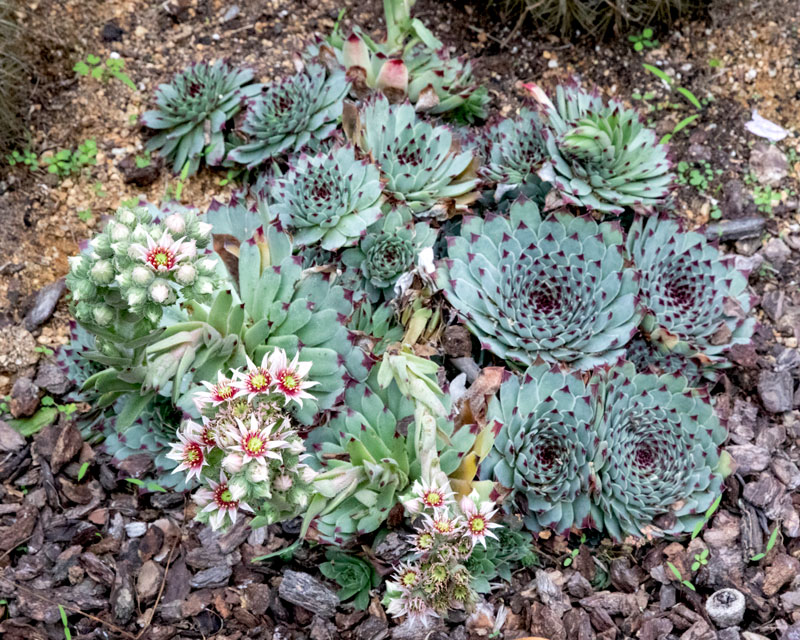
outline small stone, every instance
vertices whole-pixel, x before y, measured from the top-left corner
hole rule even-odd
[[[40,326],[51,317],[61,296],[65,289],[65,280],[62,278],[44,287],[36,294],[33,305],[26,315],[24,322],[25,327],[28,331],[32,331]]]
[[[760,252],[766,260],[778,270],[782,268],[791,255],[791,251],[781,238],[771,238]]]
[[[594,591],[590,582],[579,572],[575,571],[568,579],[566,585],[567,592],[574,598],[585,598],[593,594]]]
[[[790,491],[800,488],[800,470],[795,463],[788,459],[779,455],[772,460],[771,465],[771,469],[774,474]]]
[[[162,157],[153,155],[145,166],[139,166],[137,163],[137,155],[131,154],[122,159],[116,166],[122,174],[124,184],[132,184],[142,188],[147,187],[154,183],[160,176],[163,165]]]
[[[800,562],[799,560],[787,554],[783,553],[772,558],[770,565],[766,567],[762,590],[765,596],[771,597],[778,593],[783,586],[800,574]]]
[[[248,611],[256,615],[261,615],[265,614],[269,605],[271,591],[268,585],[255,583],[247,585],[245,589],[245,605]]]
[[[720,630],[717,634],[717,640],[739,640],[741,639],[739,628],[735,626]]]
[[[787,159],[784,153],[775,145],[761,142],[755,144],[751,152],[750,159],[750,167],[755,174],[760,183],[774,186],[778,186],[783,179],[787,176],[789,167]]]
[[[307,573],[288,570],[283,575],[278,591],[280,598],[324,617],[332,617],[335,613],[339,600],[337,595],[318,580]]]
[[[10,412],[15,418],[26,417],[33,415],[39,406],[40,390],[29,377],[20,377],[15,382],[11,390]]]
[[[737,463],[739,473],[746,475],[753,472],[757,472],[765,470],[769,465],[771,458],[770,453],[763,447],[750,444],[728,446],[727,450]]]
[[[49,393],[55,395],[62,395],[68,391],[72,385],[71,382],[61,367],[50,361],[44,361],[39,364],[36,378],[34,382],[37,386],[44,389]]]
[[[726,628],[736,625],[742,621],[745,610],[745,597],[740,591],[730,588],[715,591],[707,600],[705,606],[707,612],[709,616],[718,628]]]
[[[792,375],[788,370],[778,371],[764,370],[760,372],[758,382],[758,389],[759,395],[766,410],[772,413],[782,413],[791,410],[793,405],[793,396],[794,392]]]
[[[5,422],[0,419],[0,452],[5,453],[18,451],[24,447],[26,442],[25,438],[18,432]]]
[[[448,326],[445,330],[442,339],[442,345],[446,355],[452,357],[470,357],[472,350],[472,340],[471,335],[467,329],[462,325],[457,324]]]
[[[735,220],[744,218],[753,206],[753,202],[752,197],[741,181],[737,179],[732,179],[725,182],[723,189],[723,196],[720,207],[723,217],[727,220]]]
[[[83,446],[83,440],[80,432],[71,421],[62,427],[55,442],[52,453],[50,457],[50,463],[53,474],[57,473],[80,452]]]
[[[612,584],[619,590],[629,593],[635,593],[638,589],[639,585],[645,580],[647,576],[639,566],[635,564],[632,565],[629,559],[625,557],[613,559],[610,566],[610,579]]]
[[[795,623],[786,628],[783,633],[780,637],[780,640],[800,640],[800,622],[795,622]],[[746,640],[752,640],[751,638]]]
[[[355,628],[355,636],[356,640],[382,640],[388,636],[388,626],[386,621],[375,616],[371,616]]]
[[[750,217],[732,220],[726,220],[722,222],[709,225],[706,227],[705,234],[711,240],[718,239],[722,242],[747,238],[760,237],[766,224],[766,220],[761,217]]]
[[[114,42],[121,41],[122,37],[125,32],[116,22],[112,20],[104,24],[101,34],[101,36],[104,42]]]
[[[777,481],[773,475],[768,472],[762,472],[757,480],[746,484],[742,492],[743,497],[752,504],[757,507],[763,508],[769,505],[775,504],[777,499],[785,490],[783,486]]]
[[[774,289],[765,293],[761,298],[760,305],[772,321],[776,323],[783,316],[785,308],[785,292],[781,289]]]
[[[0,328],[0,372],[15,373],[36,364],[40,355],[36,351],[37,344],[31,333],[21,326],[6,326]]]
[[[164,572],[160,565],[153,561],[149,560],[143,564],[139,570],[136,585],[136,590],[140,601],[145,602],[149,602],[154,599],[161,585]]]
[[[790,591],[780,596],[781,605],[786,612],[791,613],[800,608],[800,591]]]
[[[140,537],[144,535],[147,529],[147,524],[143,522],[131,522],[127,524],[126,523],[125,528],[126,534],[131,538],[135,538]]]
[[[231,5],[226,11],[221,20],[222,24],[228,22],[232,20],[238,16],[240,12],[240,9],[238,5]]]
[[[200,571],[194,575],[189,584],[196,589],[211,587],[221,587],[227,585],[229,579],[232,574],[232,569],[228,566],[219,566]]]

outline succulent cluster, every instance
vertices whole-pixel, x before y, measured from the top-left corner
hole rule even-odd
[[[308,505],[314,473],[303,461],[307,456],[304,444],[285,409],[289,402],[300,403],[310,396],[306,389],[316,384],[306,378],[312,363],[287,359],[284,350],[276,349],[266,355],[258,365],[249,360],[246,367],[232,371],[229,378],[220,373],[215,383],[205,382],[206,391],[195,394],[193,398],[202,416],[201,423],[189,420],[182,425],[167,457],[178,463],[173,472],[186,472],[187,481],[196,478],[203,486],[194,493],[194,499],[201,509],[196,518],[217,530],[235,522],[240,510],[256,514],[251,526],[264,526],[296,516]]]
[[[685,377],[674,374],[655,375],[637,372],[631,363],[598,371],[587,384],[579,376],[542,365],[529,366],[521,378],[511,375],[503,382],[498,396],[490,402],[488,414],[498,434],[493,449],[481,467],[481,477],[491,478],[510,491],[504,508],[522,512],[526,526],[535,533],[547,528],[566,534],[573,528],[599,528],[616,539],[690,532],[719,492],[724,475],[728,472],[726,459],[719,449],[726,436],[704,391],[690,388]]]
[[[160,321],[165,308],[174,305],[178,299],[208,300],[217,286],[215,258],[202,252],[211,242],[210,225],[200,221],[194,212],[187,209],[178,210],[159,220],[148,207],[127,207],[123,206],[79,256],[71,258],[67,283],[72,293],[75,317],[82,323],[105,329],[115,328],[122,322],[145,322],[154,326]]]
[[[147,142],[147,150],[155,151],[172,163],[174,173],[180,173],[188,162],[188,175],[196,173],[202,158],[209,166],[220,165],[225,158],[225,134],[227,124],[236,114],[245,100],[261,92],[261,85],[251,83],[255,74],[250,70],[233,68],[226,61],[218,60],[210,64],[203,62],[194,64],[175,75],[171,83],[159,85],[155,97],[156,109],[145,112],[141,120],[144,125],[160,132]]]
[[[342,100],[350,87],[341,72],[329,72],[319,64],[310,64],[303,70],[280,81],[264,86],[259,94],[250,100],[241,130],[248,138],[248,142],[231,150],[228,155],[229,161],[253,168],[276,156],[296,152],[313,142],[326,139],[333,133],[342,110]]]

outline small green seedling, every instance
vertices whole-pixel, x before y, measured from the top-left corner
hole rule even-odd
[[[77,477],[78,481],[81,481],[85,476],[90,466],[90,462],[86,460],[81,466],[78,472]]]
[[[54,351],[50,348],[45,345],[40,345],[36,347],[35,346],[34,351],[42,354],[47,357],[54,355]]]
[[[671,571],[675,576],[678,581],[684,586],[688,588],[693,591],[697,591],[696,590],[695,586],[688,580],[683,579],[681,573],[673,563],[667,561],[667,564]]]
[[[62,605],[58,605],[64,632],[65,640],[71,640],[72,636],[68,626],[67,616],[65,610]]]
[[[571,565],[576,557],[578,556],[579,552],[579,548],[570,551],[570,555],[563,561],[563,566],[567,567]],[[584,544],[586,540],[585,534],[581,534],[580,544]]]
[[[692,540],[698,536],[704,527],[710,520],[713,515],[719,507],[722,499],[722,495],[720,495],[705,512],[703,520],[698,523],[695,527],[692,533],[691,538]]]
[[[152,161],[151,160],[151,151],[147,151],[142,155],[137,155],[135,158],[135,163],[136,167],[140,169],[145,168],[151,165]]]
[[[706,548],[701,551],[701,553],[694,555],[694,561],[690,569],[694,572],[698,570],[702,566],[706,566],[708,562],[709,550]]]
[[[121,82],[136,92],[137,87],[128,75],[124,72],[125,62],[122,58],[111,56],[104,62],[97,55],[89,54],[84,61],[79,61],[74,65],[73,69],[79,76],[90,76],[95,79],[100,81],[107,82],[109,78],[114,78]]]
[[[639,52],[647,48],[654,48],[660,45],[658,39],[653,39],[653,30],[649,28],[645,28],[639,35],[629,35],[628,40],[633,43],[633,47],[635,51]]]
[[[86,223],[93,219],[92,208],[88,208],[77,212],[78,219]]]
[[[776,523],[776,524],[768,540],[765,552],[757,554],[749,559],[754,562],[758,561],[764,558],[774,547],[776,543],[780,528],[780,523]]]
[[[13,166],[20,164],[27,166],[30,171],[37,171],[40,167],[40,166],[37,154],[28,148],[21,151],[17,150],[13,150],[6,158],[9,166]]]

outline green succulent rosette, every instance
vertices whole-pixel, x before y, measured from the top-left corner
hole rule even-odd
[[[159,85],[155,95],[156,109],[145,112],[140,120],[146,127],[160,131],[146,145],[147,150],[154,151],[172,163],[174,173],[180,173],[188,161],[188,175],[196,173],[202,158],[208,165],[215,166],[221,164],[225,156],[225,126],[239,110],[243,102],[261,91],[261,85],[251,83],[255,74],[249,69],[236,69],[224,61],[218,60],[210,64],[205,62],[193,64],[175,75],[171,83]]]
[[[356,159],[353,147],[349,145],[313,156],[302,156],[294,162],[285,176],[275,179],[270,192],[273,203],[271,209],[284,227],[292,230],[294,242],[301,246],[319,243],[323,250],[332,251],[355,244],[365,235],[369,226],[376,222],[381,215],[381,197],[382,187],[378,168],[367,161]]]
[[[540,358],[549,362],[563,362],[577,369],[586,369],[615,362],[624,356],[624,348],[636,330],[642,317],[639,307],[639,278],[634,270],[626,267],[622,232],[618,226],[560,212],[543,218],[534,202],[524,201],[511,206],[509,219],[491,214],[485,218],[464,217],[460,236],[448,238],[448,257],[440,262],[436,274],[436,283],[469,329],[480,341],[483,348],[502,358],[530,365]]]
[[[341,71],[328,72],[322,65],[309,64],[305,69],[285,79],[264,86],[261,92],[249,101],[247,112],[241,131],[249,137],[248,142],[231,150],[228,155],[229,161],[244,165],[251,169],[277,156],[298,151],[307,145],[323,140],[333,135],[342,112],[342,102],[350,87]]]
[[[480,170],[482,176],[498,184],[498,188],[504,191],[518,186],[537,174],[547,159],[546,131],[538,112],[525,106],[515,118],[505,118],[494,123],[486,129],[481,140],[485,161]]]
[[[394,286],[403,275],[416,268],[421,251],[434,245],[436,233],[426,222],[414,222],[411,212],[405,208],[397,208],[390,211],[374,225],[355,247],[345,250],[342,254],[341,259],[346,268],[345,279],[353,287],[355,299],[360,299],[364,293],[373,304],[382,299],[388,300],[394,297]]]
[[[542,97],[548,130],[547,147],[550,159],[540,174],[543,179],[553,184],[564,203],[583,207],[605,213],[621,213],[627,207],[651,208],[666,198],[671,187],[673,178],[664,145],[658,143],[655,132],[645,126],[638,113],[613,100],[606,105],[597,92],[587,93],[579,85],[558,87],[555,104]]]
[[[642,322],[642,330],[660,351],[675,353],[683,357],[694,357],[707,370],[729,366],[725,353],[735,344],[749,344],[755,327],[755,318],[747,317],[753,306],[746,275],[735,267],[732,257],[725,256],[699,233],[685,231],[677,221],[656,217],[642,218],[635,219],[627,238],[628,254],[641,275],[642,302],[646,312]]]

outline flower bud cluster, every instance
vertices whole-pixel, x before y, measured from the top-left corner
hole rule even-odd
[[[278,349],[265,355],[259,367],[248,359],[246,368],[233,370],[228,378],[220,372],[215,383],[203,383],[207,389],[194,395],[194,400],[202,415],[201,424],[188,419],[177,432],[178,442],[174,443],[168,457],[179,463],[174,472],[186,472],[189,479],[196,477],[203,485],[193,496],[200,509],[197,519],[219,530],[235,523],[240,510],[256,514],[251,526],[263,526],[295,517],[305,509],[309,502],[314,471],[303,462],[308,456],[305,452],[305,443],[299,435],[285,406],[290,402],[302,402],[299,392],[310,395],[303,390],[317,383],[304,379],[312,364],[308,362],[288,361],[284,351]]]
[[[481,502],[476,491],[456,502],[448,486],[439,486],[416,482],[413,488],[415,496],[405,504],[407,510],[421,515],[416,533],[412,538],[415,553],[413,557],[397,567],[392,581],[387,582],[386,598],[387,612],[395,616],[408,616],[416,624],[427,625],[432,618],[445,616],[449,609],[471,610],[478,597],[472,585],[472,576],[465,564],[476,544],[484,545],[487,537],[497,538],[491,530],[501,526],[490,521],[496,512],[494,503],[489,501]]]
[[[129,321],[142,319],[154,325],[161,319],[163,307],[171,305],[180,299],[208,301],[217,287],[216,260],[204,251],[211,243],[211,226],[201,221],[193,211],[181,208],[170,213],[144,207],[129,207],[123,206],[81,254],[71,258],[67,284],[72,294],[75,316],[82,323],[110,329],[123,318]]]

